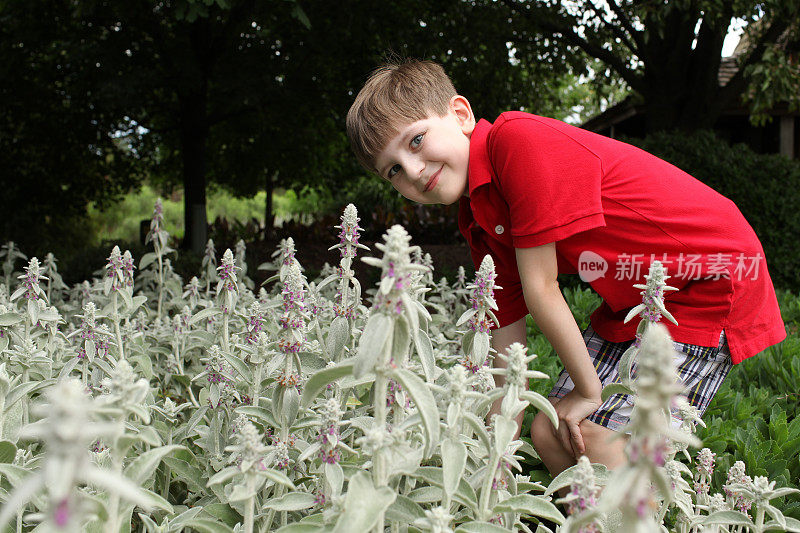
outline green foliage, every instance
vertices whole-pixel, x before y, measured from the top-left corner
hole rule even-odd
[[[797,391],[800,383],[800,336],[797,331],[800,324],[800,296],[787,292],[779,292],[779,300],[788,335],[785,341],[735,366],[711,403],[704,417],[708,428],[699,428],[698,435],[719,458],[715,481],[719,483],[730,465],[739,460],[746,462],[748,475],[755,476],[759,475],[768,476],[779,484],[789,484],[800,478],[800,416],[800,396]],[[800,504],[788,499],[783,508],[787,516],[800,518]]]
[[[538,51],[537,60],[559,57],[570,63],[573,70],[612,88],[621,80],[643,100],[648,132],[678,128],[690,131],[712,125],[725,105],[738,105],[741,100],[748,100],[756,114],[762,114],[776,102],[788,99],[796,105],[798,90],[798,69],[790,57],[796,52],[797,28],[791,21],[797,19],[799,4],[794,0],[724,2],[716,0],[655,2],[620,2],[600,3],[589,0],[577,0],[573,2],[507,0],[487,3],[509,11],[508,39],[521,57],[527,55],[532,42]],[[734,20],[743,20],[748,23],[745,37],[750,46],[739,58],[740,71],[725,86],[720,87],[718,81],[721,51],[726,34]]]
[[[718,191],[733,201],[754,229],[763,246],[771,278],[776,286],[796,291],[800,289],[800,278],[796,275],[800,268],[800,258],[796,251],[796,242],[790,237],[795,228],[800,227],[800,211],[796,208],[800,201],[800,162],[790,160],[783,156],[757,154],[744,145],[731,146],[716,137],[710,131],[702,131],[689,135],[682,133],[658,133],[641,140],[632,139],[628,141],[677,166]]]
[[[104,209],[99,208],[93,204],[89,206],[89,215],[88,224],[93,230],[93,244],[98,245],[102,240],[129,242],[138,241],[141,221],[150,219],[154,202],[160,196],[154,188],[147,184],[137,191],[131,191],[118,203]],[[238,198],[221,189],[214,189],[208,196],[207,213],[210,221],[220,218],[244,223],[253,218],[263,219],[265,196],[263,191],[251,198]],[[174,196],[163,200],[165,227],[170,234],[181,238],[184,232],[183,203],[181,196]]]

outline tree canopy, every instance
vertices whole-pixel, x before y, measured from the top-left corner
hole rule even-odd
[[[649,132],[676,128],[690,130],[711,127],[724,107],[744,99],[751,102],[756,113],[778,100],[790,100],[796,105],[800,102],[797,89],[800,77],[796,64],[791,68],[786,55],[796,51],[786,43],[798,42],[800,4],[795,0],[756,1],[752,0],[573,0],[501,0],[513,22],[507,36],[521,49],[543,38],[549,40],[550,54],[573,59],[574,68],[583,68],[586,56],[599,60],[605,68],[599,75],[619,77],[638,95],[644,105]],[[740,59],[738,71],[725,86],[720,87],[718,77],[723,42],[731,25],[737,18],[749,22],[745,37],[750,45]],[[779,65],[786,67],[777,72],[774,67]]]
[[[785,60],[794,40],[797,1],[773,0],[769,2],[708,0],[634,1],[415,0],[399,1],[355,0],[346,6],[317,0],[91,0],[63,2],[52,0],[0,0],[0,97],[0,161],[12,176],[1,200],[7,208],[2,230],[7,239],[44,229],[27,229],[41,213],[80,216],[89,200],[107,204],[147,178],[166,187],[183,187],[185,202],[186,247],[200,252],[206,240],[205,190],[211,185],[224,187],[239,195],[254,195],[258,190],[305,185],[346,186],[347,179],[360,173],[345,140],[344,116],[368,73],[392,52],[401,57],[429,58],[441,62],[479,117],[491,119],[504,110],[519,109],[564,118],[575,104],[587,106],[602,91],[586,94],[578,79],[591,71],[598,85],[617,95],[623,82],[645,102],[650,129],[695,128],[710,125],[725,103],[749,95],[755,109],[791,96],[796,65]],[[747,38],[752,45],[736,76],[722,89],[716,84],[722,42],[733,17],[752,21]],[[759,91],[748,90],[748,84],[759,83]]]

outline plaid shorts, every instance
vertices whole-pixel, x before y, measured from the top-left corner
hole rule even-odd
[[[675,361],[680,379],[685,387],[684,396],[703,414],[731,368],[732,363],[725,335],[723,330],[718,347],[705,347],[675,342]],[[619,368],[619,359],[633,341],[618,343],[606,341],[595,332],[590,325],[583,333],[584,341],[603,387],[611,383],[620,383]],[[631,395],[615,394],[608,398],[597,411],[588,417],[590,421],[620,432],[629,421],[633,406]],[[574,388],[574,383],[564,369],[548,397],[561,398]]]

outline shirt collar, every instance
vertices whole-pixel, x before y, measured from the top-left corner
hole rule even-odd
[[[477,123],[470,137],[469,163],[468,166],[468,184],[470,196],[476,188],[488,183],[492,180],[493,170],[489,158],[487,143],[492,124],[484,119],[480,119]]]

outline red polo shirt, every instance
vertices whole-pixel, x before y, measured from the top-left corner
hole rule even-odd
[[[470,137],[469,197],[460,199],[459,228],[469,243],[476,269],[487,252],[496,260],[497,284],[504,288],[496,293],[501,327],[509,324],[528,314],[513,250],[555,242],[559,273],[580,274],[604,300],[591,317],[592,327],[604,338],[615,343],[634,339],[638,318],[622,324],[629,309],[641,302],[640,290],[631,285],[642,282],[652,260],[661,260],[671,277],[667,283],[681,290],[666,295],[666,305],[679,324],[665,322],[675,341],[716,347],[724,327],[734,364],[786,338],[785,329],[759,240],[734,203],[681,170],[633,146],[555,120],[520,112],[503,113],[494,124],[481,119]]]

